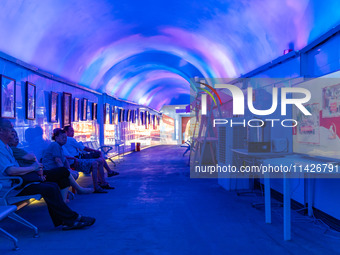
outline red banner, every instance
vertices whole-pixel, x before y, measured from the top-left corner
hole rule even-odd
[[[162,117],[163,123],[173,126],[175,125],[174,119],[168,116],[163,114]]]

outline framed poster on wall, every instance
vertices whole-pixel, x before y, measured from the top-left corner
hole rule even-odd
[[[73,120],[76,122],[80,121],[79,120],[79,98],[74,98],[74,116]]]
[[[82,120],[85,121],[87,120],[87,111],[88,99],[84,98],[83,97],[82,110]]]
[[[143,125],[141,123],[140,110],[138,107],[136,111],[136,116],[137,124],[138,126]]]
[[[54,123],[58,122],[58,98],[59,94],[55,92],[51,92],[50,109],[50,122]]]
[[[26,114],[26,118],[30,120],[34,120],[36,117],[36,86],[33,84],[27,81],[26,84],[26,93],[25,98]]]
[[[121,122],[121,116],[122,112],[121,114],[122,110],[123,109],[117,108],[115,109],[117,109],[118,121],[119,122]]]
[[[152,121],[153,129],[156,129],[156,116],[154,115],[152,115]]]
[[[111,124],[115,125],[116,124],[115,119],[115,115],[116,113],[115,108],[116,107],[112,106],[111,111]]]
[[[128,122],[130,121],[130,118],[131,110],[126,110],[126,115],[125,113],[126,117],[125,115],[125,121]]]
[[[131,112],[131,121],[132,123],[136,123],[136,112],[137,111],[133,110]]]
[[[63,91],[62,109],[62,127],[68,126],[71,125],[71,116],[72,94],[64,92]]]
[[[16,101],[16,81],[13,79],[3,75],[1,75],[0,78],[1,87],[0,94],[0,104],[1,108],[0,115],[3,118],[7,118],[14,119],[16,116],[16,111],[15,107]]]
[[[92,106],[92,120],[97,120],[97,103],[94,103],[93,101]]]
[[[144,114],[146,113],[140,112],[140,123],[141,125],[145,125]]]
[[[123,109],[119,109],[119,122],[124,122],[124,118],[125,110]]]
[[[149,127],[149,119],[148,115],[149,115],[148,111],[145,111],[144,114],[144,120],[145,128],[148,129]]]
[[[106,103],[104,105],[104,124],[110,124],[110,104]]]

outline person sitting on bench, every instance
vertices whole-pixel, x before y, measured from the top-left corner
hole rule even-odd
[[[59,167],[57,168],[46,171],[46,170],[37,171],[42,180],[45,180],[49,182],[53,182],[57,183],[61,191],[63,198],[67,194],[70,184],[70,172],[64,167]],[[31,166],[36,163],[39,163],[36,158],[35,155],[17,147],[19,143],[19,139],[17,133],[15,129],[13,129],[11,134],[11,138],[8,144],[13,152],[13,155],[20,167],[27,167]]]
[[[73,155],[66,149],[64,144],[63,149],[65,156],[69,162],[70,166],[77,171],[82,172],[86,174],[88,174],[92,173],[92,177],[94,188],[94,193],[108,193],[105,189],[114,189],[116,188],[110,186],[110,184],[106,182],[102,162],[99,158],[95,159],[80,159],[76,156],[78,155]]]
[[[118,172],[111,170],[111,169],[107,163],[103,155],[100,151],[92,149],[88,147],[85,147],[82,143],[77,141],[74,137],[74,130],[72,126],[65,126],[64,129],[67,135],[67,142],[65,146],[68,151],[74,156],[78,156],[82,151],[90,152],[94,152],[92,153],[95,154],[93,158],[97,158],[100,160],[104,167],[107,171],[107,176],[110,177],[120,174]]]
[[[20,196],[40,194],[44,199],[47,205],[49,213],[55,227],[62,225],[64,230],[80,229],[94,224],[96,218],[82,216],[79,214],[71,210],[65,203],[62,197],[57,183],[52,182],[48,182],[42,179],[41,180],[26,184],[18,194]],[[12,138],[13,132],[13,127],[10,121],[0,117],[0,175],[7,176],[23,176],[27,174],[42,170],[42,165],[36,161],[32,166],[20,167],[18,163],[15,159],[12,151],[8,144]]]
[[[52,142],[43,153],[42,163],[44,167],[44,170],[48,171],[52,171],[53,169],[60,168],[66,169],[70,172],[69,179],[72,187],[76,189],[78,193],[84,193],[82,194],[92,193],[94,189],[81,187],[75,180],[72,174],[76,173],[76,179],[79,174],[71,169],[69,164],[65,157],[62,147],[67,141],[65,131],[59,128],[53,130],[53,135],[52,140],[56,141]],[[66,194],[63,196],[66,202]]]

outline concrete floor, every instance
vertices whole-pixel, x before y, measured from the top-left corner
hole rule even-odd
[[[184,149],[177,146],[158,146],[127,155],[122,163],[117,165],[117,169],[121,174],[116,177],[109,178],[110,183],[117,188],[108,194],[78,195],[75,200],[70,202],[70,207],[78,212],[98,218],[96,224],[89,229],[63,232],[59,229],[54,229],[43,202],[20,209],[19,214],[38,226],[41,233],[39,239],[33,239],[29,230],[9,220],[2,221],[0,225],[18,238],[20,251],[11,251],[12,243],[0,236],[0,254],[45,254],[92,254],[96,255],[109,254],[340,254],[340,234],[331,232],[324,233],[325,227],[312,224],[307,217],[303,217],[293,212],[292,241],[283,241],[282,208],[273,210],[273,224],[264,224],[264,210],[251,208],[251,202],[261,202],[263,197],[239,197],[233,192],[227,192],[218,185],[216,180],[206,179],[190,179],[187,158],[181,156]],[[89,186],[91,182],[90,177],[84,177],[81,181],[83,185]]]

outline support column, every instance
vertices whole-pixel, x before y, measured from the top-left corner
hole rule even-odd
[[[102,96],[98,96],[97,120],[98,121],[99,129],[99,142],[100,146],[103,146],[104,144],[104,104],[106,101],[107,94],[103,94]]]
[[[288,175],[288,173],[284,173],[283,185],[284,195],[284,236],[284,240],[291,240],[291,204],[290,185],[290,180],[287,175]]]

